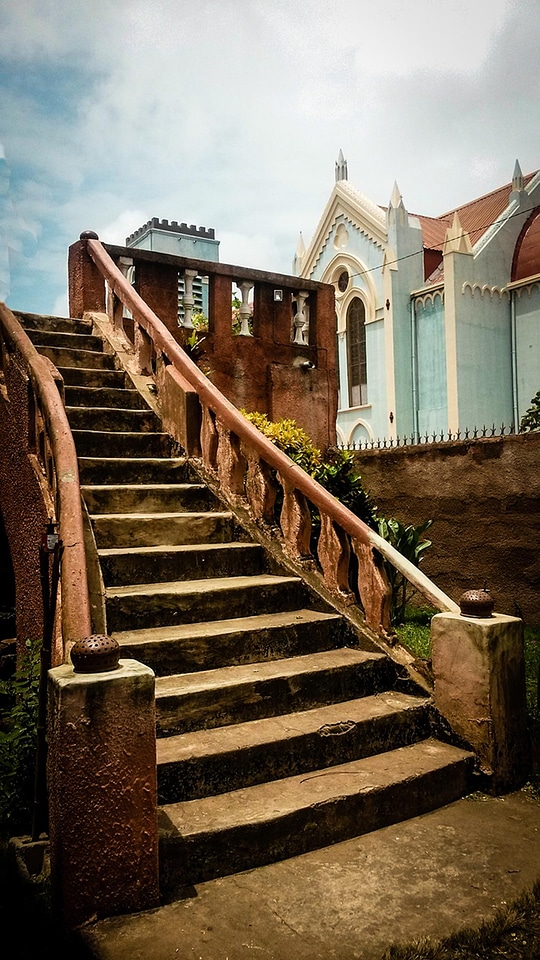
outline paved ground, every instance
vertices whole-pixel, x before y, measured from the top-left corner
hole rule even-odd
[[[344,960],[379,960],[390,944],[424,936],[442,937],[466,925],[479,925],[484,918],[491,918],[497,909],[531,887],[540,874],[540,804],[524,790],[499,799],[478,794],[421,817],[287,861],[199,885],[185,900],[139,915],[113,918],[86,928],[83,941],[97,960]]]

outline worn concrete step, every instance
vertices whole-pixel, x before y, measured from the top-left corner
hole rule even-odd
[[[236,526],[232,513],[228,511],[205,511],[200,513],[188,512],[184,513],[92,515],[92,523],[98,548],[161,546],[215,542],[224,543],[235,539],[234,533]]]
[[[191,512],[200,512],[206,510],[220,509],[219,502],[206,485],[194,483],[176,484],[121,484],[83,485],[82,492],[88,509],[91,514],[154,513]]]
[[[92,335],[91,333],[83,333],[72,331],[68,332],[64,331],[40,329],[36,330],[26,328],[26,333],[39,351],[42,352],[42,348],[60,348],[69,350],[103,352],[103,341],[101,337]]]
[[[145,629],[151,627],[225,619],[233,612],[238,617],[306,605],[306,589],[303,581],[296,577],[265,575],[255,575],[131,585],[106,588],[105,595],[108,630]]]
[[[155,433],[160,431],[161,421],[151,409],[114,409],[107,407],[90,408],[82,407],[65,407],[72,430],[88,430],[118,432],[122,433],[129,432]]]
[[[116,361],[114,356],[100,351],[82,350],[71,349],[66,347],[42,346],[39,350],[40,353],[46,356],[58,367],[73,367],[87,369],[91,369],[116,370]]]
[[[117,409],[148,409],[148,405],[137,389],[79,386],[65,386],[65,399],[67,407],[90,407],[105,407]]]
[[[268,562],[263,547],[255,543],[231,542],[225,543],[185,544],[174,546],[159,546],[99,549],[99,559],[104,581],[107,586],[124,585],[131,583],[148,583],[164,581],[240,575],[245,573],[258,574],[268,571]]]
[[[170,803],[201,798],[352,761],[427,738],[431,732],[429,699],[389,691],[301,712],[157,739],[157,747],[159,803]]]
[[[308,650],[312,653],[336,648],[352,641],[348,625],[338,614],[306,609],[296,609],[292,611],[259,614],[254,616],[184,625],[112,633],[122,648],[122,656],[139,660],[152,668],[157,676],[185,673],[259,661],[295,657]]]
[[[84,430],[72,429],[73,435],[78,456],[83,457],[98,457],[103,456],[125,458],[132,457],[136,458],[168,456],[171,450],[171,439],[168,434],[159,432],[151,432],[139,433],[114,431]]]
[[[390,751],[336,766],[197,800],[165,805],[160,808],[160,862],[162,891],[168,900],[189,885],[302,854],[320,847],[342,841],[427,812],[454,801],[468,792],[474,755],[451,745],[429,739]]]
[[[87,320],[70,318],[49,316],[23,312],[14,310],[13,312],[28,333],[30,329],[71,333],[92,334],[93,326],[92,321]]]
[[[81,483],[91,485],[125,483],[186,483],[197,479],[188,461],[184,458],[171,458],[167,457],[151,458],[129,458],[125,459],[106,457],[99,458],[79,457],[79,473]]]
[[[228,725],[344,701],[389,689],[395,680],[395,666],[386,656],[350,648],[340,648],[280,660],[262,661],[156,679],[157,732],[161,736]]]
[[[91,369],[57,365],[59,370],[63,378],[65,385],[80,386],[103,389],[116,388],[123,389],[128,381],[124,370],[109,369],[105,370],[96,368]]]

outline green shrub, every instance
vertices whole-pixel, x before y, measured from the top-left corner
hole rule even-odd
[[[420,565],[424,552],[431,546],[431,542],[422,536],[434,521],[428,520],[416,525],[405,525],[395,518],[387,519],[379,516],[378,520],[379,534],[396,549],[408,560],[416,566]],[[393,625],[401,624],[405,621],[406,609],[408,603],[416,591],[409,583],[405,576],[398,571],[389,561],[384,560],[384,565],[392,591],[391,612],[391,618]]]
[[[531,401],[531,405],[522,418],[520,424],[520,432],[540,431],[540,391],[538,391]]]
[[[22,663],[10,679],[0,682],[0,694],[3,702],[0,716],[0,821],[10,835],[29,832],[31,827],[36,754],[40,660],[39,652],[40,644],[27,643],[26,654]]]

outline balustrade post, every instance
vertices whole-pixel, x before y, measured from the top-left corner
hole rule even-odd
[[[193,283],[198,274],[197,270],[185,269],[183,273],[184,285],[183,306],[184,316],[180,324],[187,329],[193,329],[192,315],[195,301],[193,291]]]
[[[206,405],[202,404],[201,427],[200,441],[202,457],[204,464],[210,471],[215,472],[217,468],[218,459],[217,458],[219,437],[214,414]]]
[[[152,339],[143,327],[136,323],[134,330],[134,341],[136,361],[139,374],[146,376],[153,374],[152,362],[154,355],[153,343]]]
[[[241,293],[242,301],[239,310],[241,323],[239,335],[244,336],[253,336],[249,328],[249,320],[251,316],[251,310],[249,306],[249,294],[253,286],[252,281],[242,281],[238,286]]]
[[[209,300],[209,332],[214,334],[217,344],[221,337],[226,341],[232,337],[232,284],[231,277],[218,274],[210,275]]]
[[[368,544],[353,537],[352,544],[358,563],[358,588],[366,622],[377,634],[391,634],[391,589],[385,573],[383,563],[379,556],[376,561],[373,548]]]
[[[240,439],[217,420],[216,425],[218,434],[217,465],[219,481],[223,489],[232,496],[242,496],[244,492],[244,480],[246,468],[246,461],[241,452]]]
[[[252,513],[256,520],[261,521],[270,525],[275,525],[275,507],[277,487],[271,468],[252,451],[248,450],[244,452],[248,464],[245,485],[246,494]]]
[[[308,315],[306,311],[306,303],[310,294],[305,291],[299,291],[294,298],[296,305],[296,312],[293,321],[293,342],[296,344],[304,345],[309,343],[309,330]]]
[[[317,549],[317,553],[323,572],[325,584],[332,593],[337,595],[349,605],[354,603],[354,597],[349,586],[349,578],[350,548],[348,536],[340,527],[333,522],[329,515],[321,513],[321,529]]]
[[[311,517],[309,507],[305,496],[284,480],[279,474],[279,480],[283,488],[283,504],[280,519],[280,524],[284,539],[284,548],[290,557],[297,560],[305,560],[312,559],[310,547],[311,527]]]

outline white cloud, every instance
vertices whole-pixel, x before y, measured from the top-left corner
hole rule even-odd
[[[23,308],[49,310],[65,288],[66,247],[85,229],[94,229],[107,241],[121,243],[130,232],[152,216],[215,227],[223,260],[288,273],[300,228],[308,242],[332,187],[335,157],[342,147],[349,162],[350,181],[380,204],[387,201],[396,178],[410,210],[435,214],[510,180],[516,155],[526,170],[540,166],[534,118],[540,105],[535,53],[539,44],[537,0],[389,0],[378,7],[369,0],[342,0],[336,8],[324,0],[155,0],[77,0],[19,0],[0,11],[0,54],[4,61],[1,138],[12,170],[12,200],[39,240],[35,254],[12,277],[14,295],[26,297],[33,283],[32,304],[16,303]]]

